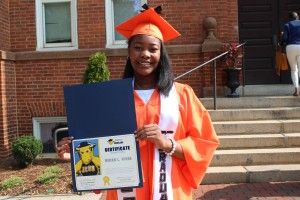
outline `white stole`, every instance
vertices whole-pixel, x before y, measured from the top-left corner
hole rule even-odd
[[[171,177],[172,161],[172,156],[167,156],[164,151],[154,148],[155,159],[154,162],[154,183],[153,200],[173,200],[172,181]],[[179,109],[178,99],[176,89],[174,83],[168,97],[166,97],[161,94],[160,97],[161,102],[160,111],[160,119],[159,126],[163,133],[164,137],[169,137],[173,138],[176,131],[178,125]]]

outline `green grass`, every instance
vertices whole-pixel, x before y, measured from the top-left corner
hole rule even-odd
[[[39,176],[38,177],[38,183],[44,184],[46,183],[50,183],[59,179],[57,178],[56,173],[46,172],[44,173]]]
[[[58,179],[57,177],[57,173],[63,172],[63,169],[59,167],[55,166],[50,166],[52,167],[47,167],[44,171],[39,177],[38,175],[38,179],[37,181],[42,184],[49,183],[56,181]]]
[[[43,184],[47,184],[55,181],[58,180],[57,173],[63,172],[64,169],[56,166],[52,166],[46,168],[41,175],[38,176],[37,181],[38,183]],[[24,181],[22,178],[18,177],[12,177],[2,181],[0,184],[0,188],[2,189],[6,189],[14,187],[20,185],[24,183]]]
[[[52,167],[47,167],[44,171],[44,173],[58,173],[63,172],[63,169],[59,167],[55,166],[50,166]]]
[[[6,179],[1,182],[1,188],[6,189],[14,187],[20,185],[24,183],[24,180],[22,178],[18,177],[12,177],[7,179]]]

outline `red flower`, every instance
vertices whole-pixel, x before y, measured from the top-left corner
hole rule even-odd
[[[236,43],[229,43],[228,45],[224,45],[224,50],[228,52],[225,56],[225,60],[228,67],[229,68],[237,68],[239,63],[242,61],[243,53]]]

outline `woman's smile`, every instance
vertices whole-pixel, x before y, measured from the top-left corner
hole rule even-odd
[[[138,61],[138,64],[142,67],[148,67],[146,68],[151,67],[152,63],[153,62],[148,61],[150,62],[141,61]]]

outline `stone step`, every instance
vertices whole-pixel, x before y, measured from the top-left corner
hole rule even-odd
[[[227,134],[253,134],[282,133],[295,133],[300,132],[300,119],[290,119],[288,120],[263,120],[241,121],[224,121],[220,122],[218,121],[213,123],[215,130],[218,135]]]
[[[247,96],[290,96],[294,93],[294,88],[292,84],[270,84],[266,85],[247,85],[238,87],[236,91],[241,97]],[[217,96],[220,97],[227,97],[228,94],[230,94],[230,89],[226,86],[218,86],[217,89]],[[213,87],[204,87],[203,90],[203,96],[206,97],[213,97],[214,89]]]
[[[202,183],[203,184],[233,183],[283,181],[300,181],[300,99],[292,96],[293,89],[285,85],[270,85],[265,86],[246,86],[238,89],[241,97],[237,98],[217,97],[216,101],[217,110],[214,110],[214,98],[199,98],[203,105],[208,109],[216,131],[221,142],[214,156]],[[270,96],[274,94],[278,96]]]
[[[277,107],[273,108],[261,108],[233,109],[212,110],[208,110],[212,121],[224,121],[231,120],[229,121],[239,120],[237,121],[246,120],[261,120],[282,119],[300,119],[300,107]]]
[[[268,182],[272,182],[295,181],[300,181],[300,164],[288,164],[284,165],[280,164],[281,165],[269,165],[247,166],[236,166],[214,167],[209,167],[205,176],[201,184],[216,184],[237,183],[247,183]]]
[[[248,97],[231,98],[217,97],[216,102],[217,111],[218,110],[222,109],[226,109],[257,108],[261,108],[282,107],[300,107],[300,101],[298,97],[290,96],[246,96]],[[209,110],[213,110],[214,108],[214,99],[212,98],[200,98],[200,100],[205,107]]]
[[[270,84],[266,85],[247,85],[238,88],[241,96],[277,96],[275,95],[282,96],[292,96],[293,92],[294,92],[294,88],[292,84]]]
[[[282,147],[280,148],[288,147],[292,147],[299,146],[300,148],[300,133],[286,133],[282,134],[258,134],[252,135],[254,134],[248,135],[223,135],[219,136],[220,144],[218,148],[219,149],[235,149],[240,148],[238,149],[245,148],[269,148]]]
[[[292,148],[275,148],[253,149],[245,149],[223,150],[216,150],[216,151],[211,162],[211,166],[243,166],[258,165],[281,164],[293,164],[300,163],[300,147],[294,147]]]

